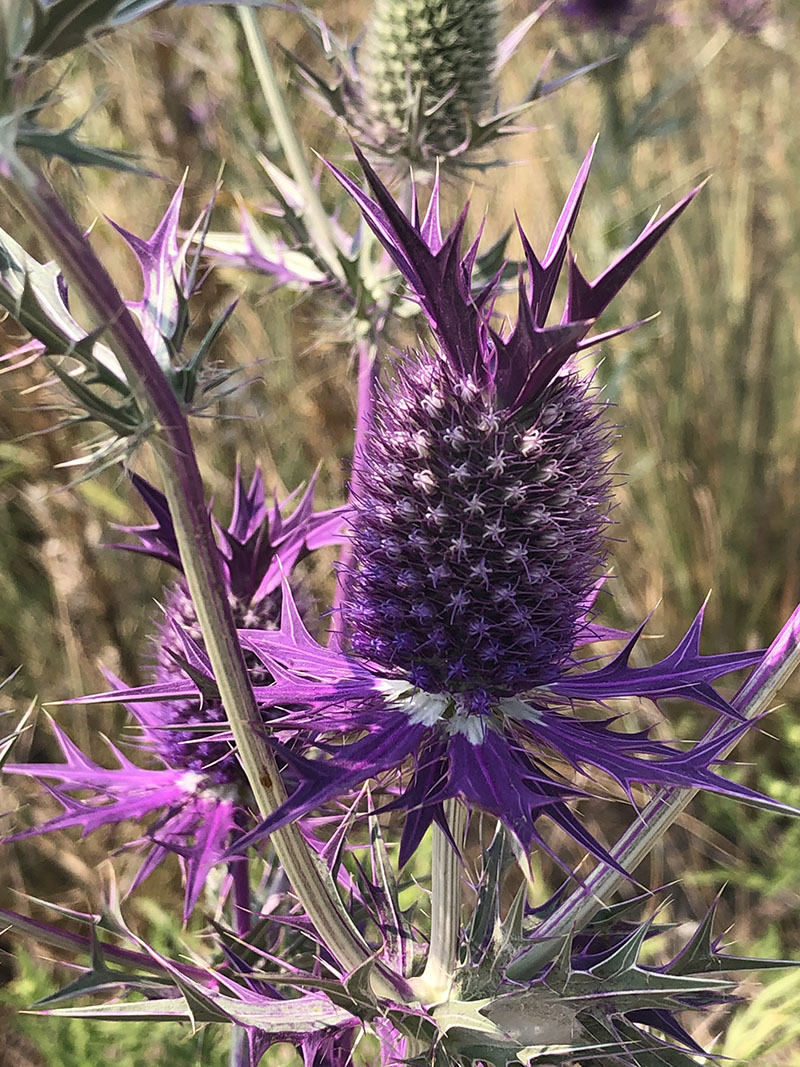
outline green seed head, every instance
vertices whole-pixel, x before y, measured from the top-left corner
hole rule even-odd
[[[471,125],[489,108],[493,94],[497,44],[495,0],[374,0],[373,11],[365,37],[363,74],[372,121],[382,128],[382,137],[386,147],[415,161],[453,154],[469,142]]]

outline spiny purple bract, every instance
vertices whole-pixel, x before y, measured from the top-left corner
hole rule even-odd
[[[430,692],[459,692],[474,710],[488,711],[489,698],[512,694],[548,681],[575,646],[577,624],[603,561],[610,483],[604,458],[608,435],[586,382],[572,372],[554,378],[533,402],[510,412],[488,388],[480,388],[471,376],[460,376],[436,357],[422,351],[397,368],[395,381],[378,396],[372,432],[365,447],[353,538],[354,575],[344,611],[355,652],[409,678],[415,686]]]

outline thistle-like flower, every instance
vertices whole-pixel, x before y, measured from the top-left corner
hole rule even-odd
[[[143,839],[147,854],[133,884],[138,885],[170,852],[180,855],[186,874],[186,916],[192,910],[210,869],[252,824],[247,816],[249,793],[245,777],[229,739],[224,708],[212,687],[185,697],[186,679],[210,671],[195,611],[183,576],[168,591],[154,646],[154,683],[137,692],[120,688],[108,698],[123,701],[142,735],[146,752],[161,765],[160,769],[137,767],[111,745],[120,767],[104,770],[78,750],[55,724],[54,729],[66,762],[54,764],[15,764],[5,770],[60,784],[50,790],[65,808],[65,813],[16,837],[77,825],[87,831],[127,819],[152,819]],[[237,623],[242,627],[275,628],[279,622],[282,575],[290,575],[296,563],[316,548],[341,542],[345,508],[312,512],[313,484],[306,490],[290,515],[285,515],[287,501],[267,506],[261,472],[257,470],[248,488],[238,472],[232,518],[227,527],[215,523],[228,596]],[[156,520],[152,525],[127,528],[141,543],[115,546],[154,557],[181,569],[176,537],[164,495],[135,474],[132,481]],[[254,679],[263,685],[271,681],[271,675],[255,662]],[[77,800],[72,793],[88,792],[88,799]],[[300,599],[309,594],[293,582]],[[147,699],[155,689],[160,698]]]
[[[529,279],[520,278],[518,323],[508,332],[494,325],[495,282],[474,294],[471,282],[478,241],[460,255],[466,211],[445,238],[440,231],[438,189],[434,189],[426,215],[406,217],[362,156],[372,198],[341,173],[336,173],[402,273],[430,324],[435,344],[398,357],[393,378],[380,392],[355,465],[359,476],[352,522],[352,558],[342,610],[350,650],[321,647],[309,636],[286,585],[280,632],[240,631],[243,647],[256,654],[277,680],[255,691],[263,705],[296,708],[279,719],[281,730],[357,738],[330,748],[328,758],[313,761],[285,752],[300,785],[284,806],[249,840],[372,777],[413,764],[390,807],[408,809],[400,858],[407,859],[446,798],[460,796],[500,817],[526,848],[539,838],[535,823],[543,811],[598,855],[606,855],[563,802],[579,790],[547,765],[555,753],[576,769],[598,768],[630,791],[632,784],[702,786],[751,800],[759,798],[709,769],[721,752],[746,726],[711,684],[719,676],[757,662],[760,652],[703,657],[699,651],[702,611],[677,649],[653,667],[628,666],[640,629],[611,662],[594,671],[575,660],[576,650],[589,642],[621,636],[594,623],[592,604],[602,576],[611,493],[602,409],[574,357],[609,334],[586,338],[597,318],[694,195],[648,224],[630,248],[593,282],[588,282],[570,256],[568,297],[560,323],[546,325],[588,175],[591,153],[582,166],[542,261],[522,234]],[[683,752],[640,733],[617,732],[608,721],[582,720],[580,706],[628,696],[693,698],[732,718],[724,740]]]

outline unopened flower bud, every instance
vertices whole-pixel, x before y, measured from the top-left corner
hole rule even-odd
[[[386,139],[409,145],[416,141],[419,156],[450,155],[469,142],[471,123],[483,115],[492,101],[497,47],[495,0],[375,0],[364,48],[363,73],[368,105],[374,122],[383,127]]]

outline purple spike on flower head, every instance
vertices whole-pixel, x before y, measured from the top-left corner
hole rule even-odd
[[[570,657],[583,621],[583,607],[602,569],[610,500],[606,429],[588,383],[568,361],[591,342],[584,340],[592,324],[689,199],[659,222],[649,225],[629,250],[591,284],[569,260],[569,299],[560,324],[546,324],[588,174],[591,152],[581,170],[541,263],[522,234],[530,277],[520,281],[518,322],[503,336],[492,324],[493,285],[473,299],[470,275],[476,247],[460,255],[465,212],[445,238],[440,232],[437,188],[423,220],[406,218],[366,162],[361,159],[374,199],[369,199],[349,179],[339,175],[405,277],[429,319],[436,344],[398,360],[393,380],[379,390],[359,464],[359,486],[354,506],[352,575],[342,609],[354,652],[429,693],[453,693],[478,713],[486,713],[495,701],[552,681]]]

